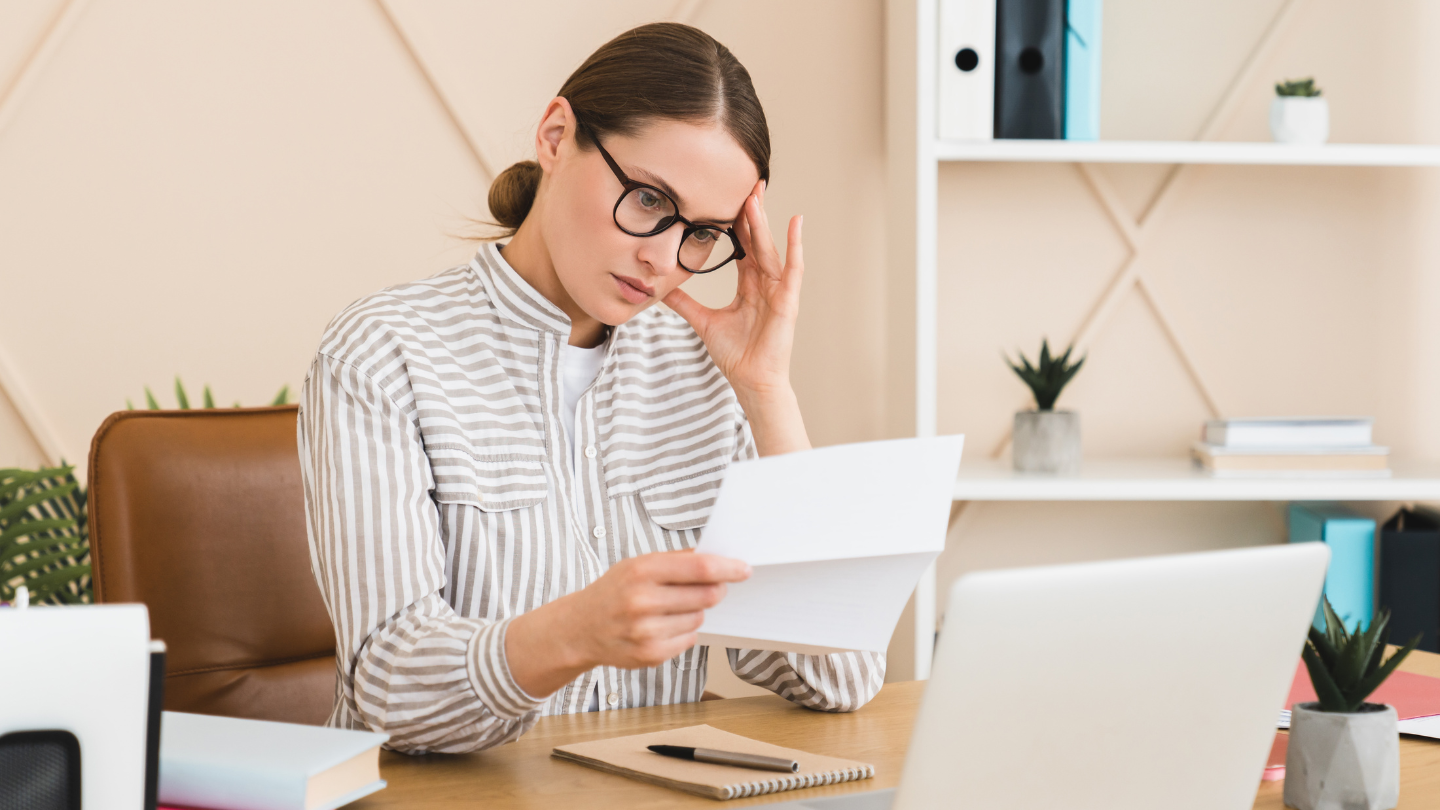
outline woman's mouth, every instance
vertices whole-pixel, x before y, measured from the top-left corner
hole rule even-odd
[[[617,285],[622,296],[632,304],[640,304],[654,296],[654,289],[646,285],[638,279],[611,274]]]

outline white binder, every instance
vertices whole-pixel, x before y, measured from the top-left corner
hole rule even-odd
[[[950,140],[993,140],[995,70],[996,0],[940,0],[938,7],[939,24],[937,121],[939,138]]]

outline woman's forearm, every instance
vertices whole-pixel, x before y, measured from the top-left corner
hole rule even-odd
[[[763,457],[810,449],[810,444],[796,396],[791,386],[787,383],[766,391],[735,391],[749,422],[758,454]]]
[[[536,698],[548,697],[593,667],[593,663],[582,658],[577,644],[570,640],[566,632],[570,623],[566,618],[573,594],[515,617],[506,632],[505,647],[506,659],[514,682],[529,695]]]

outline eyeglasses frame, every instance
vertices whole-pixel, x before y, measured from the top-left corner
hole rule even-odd
[[[680,244],[682,246],[690,235],[701,230],[719,231],[728,235],[735,249],[732,255],[724,261],[706,270],[692,270],[681,263],[677,247],[677,265],[687,272],[696,275],[710,273],[733,261],[743,260],[746,255],[733,226],[722,229],[715,226],[697,225],[680,215],[678,203],[666,192],[652,185],[635,181],[629,178],[603,146],[595,132],[577,117],[577,123],[596,146],[602,157],[624,188],[612,211],[612,219],[622,232],[637,237],[649,237],[659,235],[678,222],[685,225]],[[648,189],[669,201],[675,213],[666,219],[655,229],[647,233],[637,233],[624,227],[618,220],[618,209],[628,195],[638,189]]]

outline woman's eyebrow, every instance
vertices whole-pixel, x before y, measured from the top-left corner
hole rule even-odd
[[[662,190],[672,198],[677,206],[684,206],[684,200],[663,178],[643,168],[635,167],[629,171],[634,174],[641,176],[651,184]],[[728,227],[734,224],[734,219],[725,220],[700,218],[692,221],[701,224],[714,225]]]

